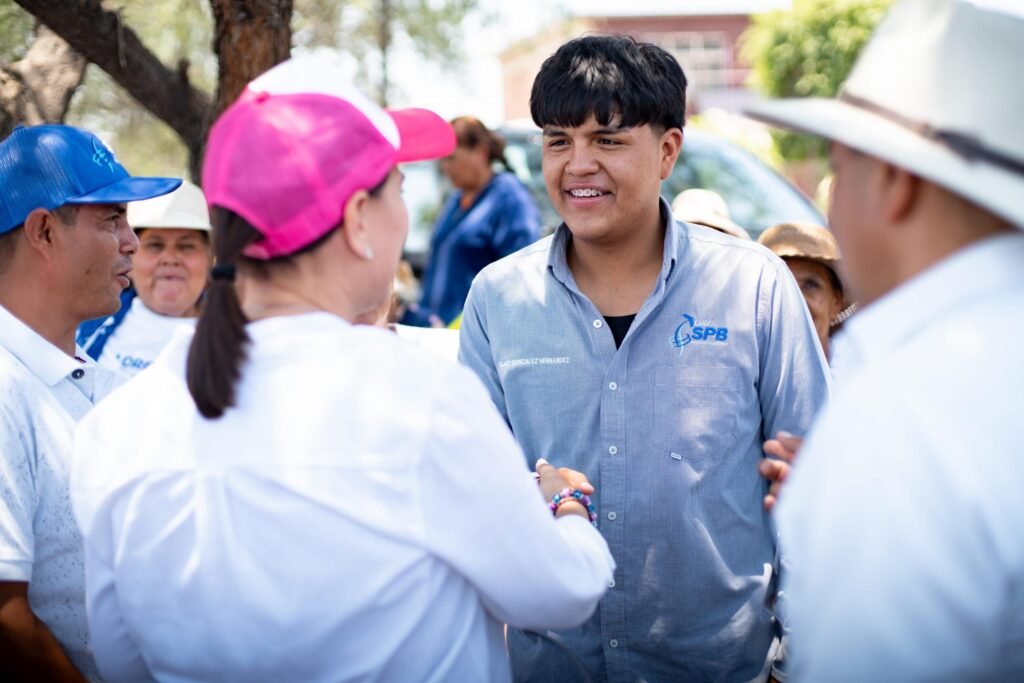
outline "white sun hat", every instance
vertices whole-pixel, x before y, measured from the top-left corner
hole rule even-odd
[[[748,115],[774,125],[821,136],[896,165],[949,190],[1002,217],[1019,228],[1024,228],[1024,81],[1024,3],[1020,0],[905,0],[894,6],[867,44],[836,99],[813,98],[766,101],[749,107]]]
[[[129,203],[127,211],[128,224],[134,229],[167,228],[190,229],[205,231],[211,231],[210,217],[206,199],[201,189],[188,181],[183,181],[178,189],[168,194],[148,200]]]
[[[690,188],[679,193],[673,200],[671,206],[672,212],[676,219],[689,223],[693,223],[714,229],[737,238],[747,240],[751,239],[748,233],[731,219],[727,203],[721,195],[714,191],[701,188]]]

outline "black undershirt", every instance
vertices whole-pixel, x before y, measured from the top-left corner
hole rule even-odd
[[[622,342],[629,330],[636,316],[636,314],[621,316],[604,316],[605,319],[612,333],[615,342],[616,348],[620,347]]]

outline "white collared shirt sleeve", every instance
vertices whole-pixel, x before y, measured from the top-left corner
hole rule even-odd
[[[440,392],[431,419],[430,451],[422,458],[419,471],[423,533],[429,550],[445,560],[477,589],[486,608],[496,619],[523,629],[564,629],[585,621],[593,612],[612,579],[614,563],[604,539],[596,529],[582,517],[570,515],[555,520],[525,465],[525,458],[477,379],[465,368],[455,367],[447,390]]]
[[[761,354],[761,372],[758,390],[764,424],[764,439],[773,438],[779,430],[801,435],[827,401],[830,387],[830,373],[805,301],[796,282],[788,268],[781,260],[776,259],[773,276],[761,279],[766,288],[758,307],[758,337],[764,348]]]
[[[893,376],[891,369],[852,381],[806,443],[779,505],[780,534],[790,561],[786,588],[793,629],[791,677],[799,681],[866,681],[1006,680],[986,677],[987,666],[1010,659],[1004,645],[1024,636],[1000,615],[1024,608],[1024,586],[1008,583],[1005,578],[1024,567],[1021,536],[1024,507],[1018,486],[1024,471],[1018,458],[1016,472],[996,464],[998,424],[1021,416],[990,414],[992,442],[979,442],[941,417],[952,413],[954,396],[904,386],[889,395],[878,391],[882,375]],[[870,430],[858,433],[856,427],[871,425]]]
[[[35,476],[37,468],[30,443],[32,436],[27,425],[18,423],[4,405],[0,404],[0,497],[0,581],[19,582],[31,582],[34,556],[34,532],[33,523],[38,503],[38,497]]]
[[[468,295],[459,331],[459,346],[458,361],[472,369],[488,391],[492,403],[507,423],[509,419],[505,405],[505,397],[494,360],[493,351],[487,336],[486,307],[479,299],[486,299],[488,288],[478,277]]]
[[[99,670],[107,683],[139,683],[155,680],[145,662],[122,617],[111,562],[114,549],[103,544],[112,538],[108,535],[98,535],[85,544],[84,553],[85,562],[88,569],[86,576],[86,609],[91,631],[104,634],[101,638],[91,638],[91,647]]]

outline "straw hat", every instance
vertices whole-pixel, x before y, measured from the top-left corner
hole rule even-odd
[[[856,311],[856,304],[849,301],[839,266],[840,254],[837,242],[831,233],[826,228],[810,222],[795,221],[772,226],[762,233],[757,241],[781,258],[804,258],[819,262],[832,272],[839,287],[839,293],[843,300],[843,309],[836,318],[830,322],[830,327],[835,328]]]
[[[780,257],[799,257],[819,261],[834,271],[840,257],[838,246],[832,234],[822,226],[810,222],[795,221],[778,224],[767,229],[758,237],[758,242],[767,247]]]
[[[1024,62],[1024,4],[1017,0],[905,0],[894,6],[865,48],[836,100],[813,98],[764,102],[751,107],[748,114],[765,122],[822,136],[899,166],[953,192],[1024,229],[1024,131],[1019,120],[1024,108],[1024,93],[1019,72]]]

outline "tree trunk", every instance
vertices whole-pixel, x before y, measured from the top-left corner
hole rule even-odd
[[[141,43],[137,35],[121,21],[119,13],[104,9],[99,0],[14,0],[22,7],[44,23],[90,62],[98,65],[147,109],[171,127],[183,140],[193,161],[198,159],[204,143],[206,114],[209,109],[209,98],[191,86],[187,76],[187,62],[180,63],[177,71],[172,71]]]
[[[64,120],[72,96],[83,79],[87,62],[66,42],[45,26],[40,25],[37,29],[35,40],[23,58],[7,67],[0,69],[0,139],[6,138],[16,125],[35,125],[45,123],[59,123]]]
[[[214,50],[218,57],[220,71],[218,88],[214,104],[209,116],[210,121],[214,120],[232,103],[251,80],[290,56],[291,36],[290,24],[293,8],[293,0],[210,0],[215,23]]]
[[[381,84],[379,94],[379,102],[382,107],[387,107],[389,102],[389,87],[390,89],[388,66],[390,49],[392,41],[392,0],[380,0],[380,9],[378,43],[381,61]]]

